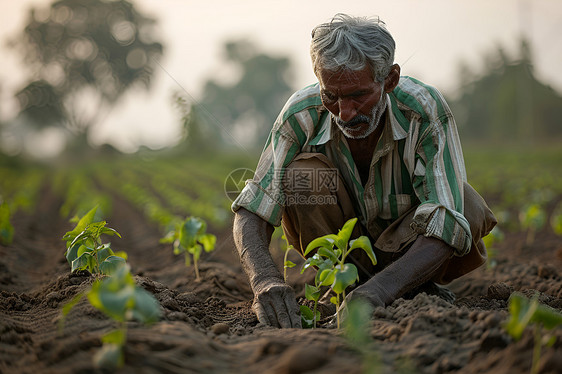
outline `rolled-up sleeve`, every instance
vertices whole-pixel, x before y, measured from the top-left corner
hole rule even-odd
[[[412,228],[420,234],[441,239],[449,245],[454,248],[454,255],[463,256],[470,251],[472,239],[469,223],[463,214],[464,196],[463,190],[466,177],[462,152],[455,123],[451,114],[447,110],[447,114],[428,124],[419,140],[416,152],[416,165],[413,180],[413,185],[420,202],[413,219]]]

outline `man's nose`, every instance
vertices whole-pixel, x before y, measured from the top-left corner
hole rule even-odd
[[[338,100],[339,110],[339,116],[342,121],[347,122],[354,118],[357,114],[357,112],[355,106],[350,100],[342,99],[341,98]]]

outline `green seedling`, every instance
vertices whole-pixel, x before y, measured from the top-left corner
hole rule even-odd
[[[533,244],[536,232],[540,230],[545,225],[547,217],[546,218],[546,213],[542,207],[538,203],[529,205],[521,211],[519,216],[522,228],[527,231],[526,244],[529,246]]]
[[[305,257],[317,248],[316,253],[307,259],[303,265],[302,272],[312,265],[318,269],[315,278],[315,287],[322,286],[329,286],[337,294],[329,300],[336,305],[337,311],[336,316],[338,329],[340,326],[340,307],[341,303],[345,298],[345,292],[346,288],[354,284],[358,279],[358,272],[356,266],[350,263],[345,263],[346,258],[354,249],[363,249],[374,265],[377,263],[370,241],[367,236],[361,236],[354,240],[349,240],[358,218],[354,218],[347,221],[337,234],[330,234],[315,239],[308,244],[304,254]]]
[[[120,266],[125,263],[126,258],[126,254],[122,252],[115,253],[111,248],[109,243],[102,243],[101,239],[101,235],[116,235],[121,238],[119,233],[113,229],[106,226],[106,221],[97,222],[93,222],[97,209],[97,205],[80,219],[74,229],[66,233],[63,238],[67,243],[65,256],[71,267],[71,272],[79,270],[87,270],[93,274],[101,274],[110,275]]]
[[[378,373],[382,371],[380,355],[373,346],[373,341],[370,335],[370,325],[373,308],[370,304],[362,300],[351,300],[347,306],[347,315],[343,323],[345,332],[345,336],[350,346],[360,354],[363,362],[362,369],[362,373]]]
[[[321,318],[321,314],[317,309],[318,302],[321,296],[320,285],[316,283],[314,286],[305,283],[305,295],[306,299],[314,302],[314,306],[312,310],[306,305],[300,305],[301,321],[303,328],[316,328],[317,321]]]
[[[488,253],[488,260],[485,266],[489,269],[492,269],[496,267],[497,263],[496,259],[497,253],[497,249],[494,247],[504,239],[504,233],[500,230],[498,226],[495,226],[487,236],[482,239]]]
[[[90,289],[83,293],[79,294],[63,307],[60,327],[62,328],[65,317],[85,294],[91,305],[105,314],[116,322],[119,326],[116,330],[112,330],[101,338],[103,346],[94,356],[95,365],[103,368],[112,369],[120,367],[124,364],[124,356],[123,349],[126,341],[127,327],[126,322],[133,319],[145,324],[150,324],[159,320],[161,312],[159,305],[154,296],[142,288],[137,286],[130,272],[129,264],[124,263],[117,268],[113,275],[101,280],[96,280]]]
[[[11,244],[13,239],[14,229],[10,221],[10,208],[6,202],[2,202],[0,205],[0,244],[7,246],[7,245]]]
[[[560,202],[554,210],[550,221],[552,229],[553,229],[554,233],[558,235],[562,235],[562,202]]]
[[[509,307],[510,317],[504,326],[507,332],[516,340],[520,339],[526,327],[530,324],[534,324],[534,342],[533,357],[531,369],[531,374],[538,373],[538,365],[540,358],[542,346],[551,347],[555,342],[556,336],[548,334],[542,335],[542,329],[551,330],[562,325],[562,314],[554,309],[539,303],[537,295],[530,300],[520,293],[516,292],[510,296],[509,303]]]
[[[185,254],[185,262],[186,266],[191,266],[191,260],[190,256],[193,257],[193,262],[197,281],[200,281],[198,265],[198,261],[203,250],[208,253],[215,249],[216,241],[216,236],[211,234],[206,233],[207,224],[202,219],[195,217],[188,217],[183,221],[177,222],[174,229],[169,231],[167,235],[161,239],[161,243],[173,243],[173,250],[176,255],[183,253]]]
[[[284,272],[284,281],[287,282],[288,278],[287,273],[287,269],[292,268],[296,266],[296,264],[288,259],[289,252],[292,250],[299,252],[291,245],[290,245],[285,235],[282,235],[282,238],[285,242],[286,243],[284,251],[284,258],[283,262]]]

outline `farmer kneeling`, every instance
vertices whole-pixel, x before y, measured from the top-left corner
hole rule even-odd
[[[347,299],[361,298],[376,306],[386,306],[402,295],[423,286],[446,292],[434,283],[444,284],[482,265],[486,259],[486,250],[481,239],[495,226],[496,220],[484,201],[467,182],[461,146],[453,116],[440,91],[413,78],[400,75],[400,68],[394,61],[395,42],[380,19],[354,18],[340,13],[327,23],[313,29],[310,53],[318,82],[294,93],[277,118],[259,161],[253,180],[249,181],[233,204],[235,213],[234,236],[242,264],[249,278],[254,295],[253,308],[260,322],[279,327],[301,327],[299,309],[292,288],[285,283],[268,250],[274,226],[282,225],[289,243],[303,253],[308,243],[319,236],[337,232],[349,218],[358,217],[353,237],[368,235],[379,263],[374,267],[363,251],[354,251],[350,257],[359,270],[361,284],[348,294]]]

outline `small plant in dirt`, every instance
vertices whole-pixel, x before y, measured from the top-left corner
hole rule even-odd
[[[287,270],[287,269],[295,267],[296,265],[294,262],[289,260],[288,257],[289,253],[292,251],[298,252],[287,240],[285,235],[284,234],[280,237],[285,241],[284,256],[283,264],[284,272],[284,280],[286,283],[288,279]]]
[[[519,214],[520,221],[522,229],[527,231],[526,245],[529,246],[533,244],[535,238],[536,232],[543,228],[547,220],[547,216],[545,210],[538,204],[530,204],[522,209]]]
[[[362,300],[352,300],[347,306],[347,315],[343,323],[345,332],[345,336],[350,346],[361,355],[362,361],[362,373],[376,373],[382,371],[380,353],[376,352],[373,346],[373,341],[370,335],[370,324],[373,308],[370,304]]]
[[[65,256],[71,267],[71,272],[79,270],[87,270],[93,274],[102,274],[109,275],[114,272],[117,268],[125,263],[126,255],[124,252],[113,252],[109,243],[102,243],[101,236],[105,235],[121,237],[119,233],[113,229],[106,226],[106,221],[94,222],[97,206],[79,219],[76,226],[73,230],[66,233],[63,238],[67,243]]]
[[[184,252],[186,266],[190,266],[192,256],[197,281],[200,281],[198,262],[203,250],[208,253],[215,249],[216,241],[216,236],[206,232],[207,225],[205,221],[196,217],[187,217],[184,221],[179,221],[174,225],[174,229],[170,230],[165,237],[161,239],[161,243],[173,243],[173,248],[174,254],[178,255]]]
[[[385,363],[388,359],[383,360],[383,355],[371,335],[373,306],[361,299],[349,301],[346,307],[346,317],[343,322],[344,334],[348,344],[353,350],[359,354],[362,362],[361,369],[361,373],[368,374],[391,372],[385,369]],[[415,368],[413,363],[406,357],[398,357],[394,362],[392,366],[392,373],[402,374],[419,372]]]
[[[134,319],[144,324],[150,324],[159,320],[161,312],[159,304],[152,294],[142,288],[137,286],[130,272],[129,264],[124,263],[119,265],[112,275],[94,282],[89,290],[76,296],[62,308],[61,329],[65,318],[75,305],[86,295],[91,305],[105,314],[116,322],[120,326],[106,334],[101,338],[103,346],[94,356],[94,364],[99,367],[111,369],[121,367],[124,363],[124,354],[123,349],[126,342],[127,330],[127,321]]]
[[[486,263],[487,269],[492,269],[496,267],[497,263],[496,259],[497,255],[497,250],[494,246],[504,240],[504,235],[498,226],[495,226],[487,236],[482,239],[488,253],[488,259]]]
[[[524,331],[529,324],[534,324],[534,342],[533,357],[531,369],[531,374],[538,374],[538,365],[541,354],[541,350],[543,346],[550,347],[555,343],[556,337],[548,333],[543,335],[543,329],[550,330],[562,325],[562,314],[554,309],[539,303],[537,295],[529,299],[520,293],[516,292],[509,297],[509,307],[510,317],[504,326],[507,332],[516,340],[520,339]]]
[[[560,202],[556,207],[553,212],[550,221],[552,229],[553,230],[555,234],[562,236],[562,202]]]
[[[0,244],[8,246],[7,245],[11,244],[13,239],[14,229],[10,221],[10,209],[7,203],[5,201],[0,204]]]
[[[316,253],[305,261],[303,265],[302,272],[311,266],[317,268],[314,287],[309,285],[309,295],[316,305],[320,292],[320,286],[328,286],[337,294],[329,300],[337,307],[336,319],[338,329],[340,326],[340,307],[342,300],[345,300],[345,292],[346,288],[354,284],[358,279],[358,272],[356,266],[350,263],[345,262],[346,258],[354,249],[363,249],[375,266],[377,262],[370,240],[365,236],[361,236],[354,240],[349,240],[357,221],[357,217],[347,221],[337,234],[330,234],[315,239],[308,244],[304,254],[306,256],[314,250],[317,249]]]

